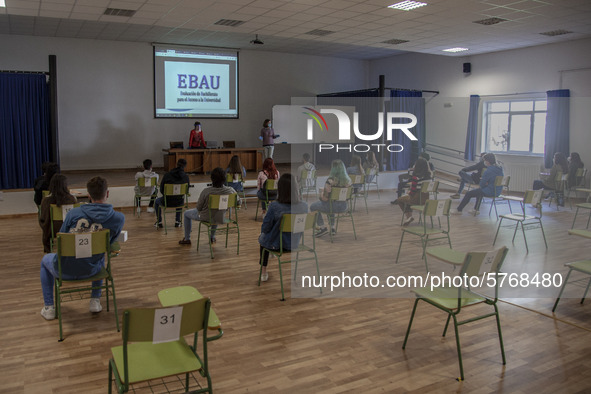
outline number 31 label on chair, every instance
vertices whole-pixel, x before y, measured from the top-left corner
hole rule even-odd
[[[178,340],[180,336],[181,321],[183,309],[182,305],[177,307],[166,308],[160,309],[156,309],[154,314],[153,343],[159,343],[170,342]]]
[[[76,246],[75,253],[76,251],[76,258],[87,258],[92,256],[92,233],[85,233],[83,234],[76,234],[75,238]]]

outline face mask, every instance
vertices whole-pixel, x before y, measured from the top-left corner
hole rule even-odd
[[[268,123],[268,126],[266,126],[270,128],[272,125],[272,123]]]

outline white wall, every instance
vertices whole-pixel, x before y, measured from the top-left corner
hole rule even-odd
[[[145,158],[152,158],[156,167],[162,166],[162,150],[172,140],[184,140],[186,145],[194,119],[153,119],[153,74],[152,45],[145,43],[5,35],[0,35],[0,70],[48,71],[48,54],[57,55],[59,138],[61,165],[63,170],[90,169],[129,168],[138,167]],[[291,97],[305,96],[337,91],[362,89],[367,85],[368,61],[243,50],[239,56],[239,92],[240,118],[236,120],[220,119],[202,120],[206,140],[235,140],[238,147],[259,146],[258,137],[263,120],[272,116],[272,106],[276,104],[290,104]]]
[[[370,61],[369,81],[376,80],[380,74],[385,75],[386,86],[392,88],[404,88],[440,91],[439,95],[427,102],[426,109],[426,131],[428,143],[464,151],[469,103],[468,97],[472,94],[484,95],[508,94],[530,92],[543,92],[556,89],[571,89],[571,121],[570,150],[579,152],[587,167],[591,167],[591,110],[591,39],[581,40],[466,57],[442,56],[419,54],[408,54]],[[466,62],[470,62],[472,66],[472,74],[463,74],[462,64]],[[502,161],[509,162],[524,159],[512,157],[503,157]],[[452,108],[445,108],[444,103],[452,103]],[[426,93],[425,98],[432,97]]]

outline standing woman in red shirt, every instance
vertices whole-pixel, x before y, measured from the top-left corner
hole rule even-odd
[[[189,148],[206,148],[206,143],[204,139],[203,134],[201,127],[201,123],[199,122],[195,122],[194,127],[194,128],[190,133]]]

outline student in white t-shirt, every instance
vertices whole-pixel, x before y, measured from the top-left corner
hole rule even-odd
[[[134,189],[136,195],[146,196],[150,196],[152,197],[149,203],[149,207],[147,208],[147,212],[154,213],[154,208],[153,208],[155,199],[156,199],[158,190],[156,186],[151,186],[139,187],[137,184],[137,180],[140,178],[156,178],[156,185],[158,185],[159,175],[152,171],[152,162],[149,158],[143,161],[144,171],[135,173],[136,185]],[[139,205],[139,199],[136,198],[135,205],[136,209]]]

